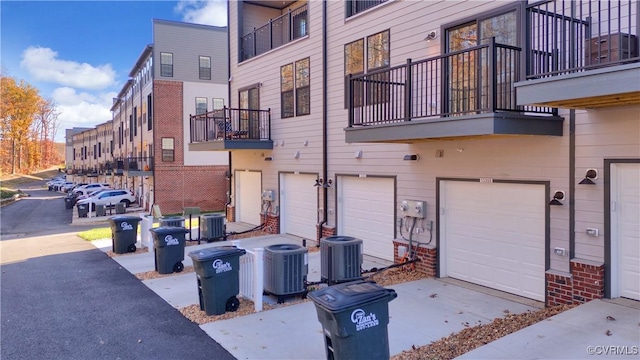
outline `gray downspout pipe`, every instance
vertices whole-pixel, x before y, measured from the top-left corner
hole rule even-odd
[[[327,164],[328,160],[327,131],[328,124],[327,105],[327,84],[328,86],[327,72],[327,0],[323,0],[322,5],[322,58],[323,56],[322,77],[323,88],[322,97],[322,110],[323,116],[322,140],[323,152],[322,159],[323,165],[322,172],[325,185],[328,180],[328,169]],[[321,238],[324,224],[326,224],[328,217],[328,188],[323,185],[323,218],[319,224],[319,237]]]

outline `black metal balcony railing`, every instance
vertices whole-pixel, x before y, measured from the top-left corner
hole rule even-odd
[[[153,157],[129,157],[124,159],[124,170],[129,171],[154,171],[154,164]]]
[[[640,62],[638,40],[640,36],[640,2],[627,0],[617,1],[570,1],[548,0],[539,1],[527,6],[527,38],[528,45],[527,78],[532,79],[559,75],[625,63]]]
[[[270,114],[270,110],[262,110],[234,109],[225,107],[225,108],[197,115],[190,116],[190,139],[192,143],[222,140],[271,140]]]
[[[490,39],[490,43],[415,62],[408,59],[406,64],[350,77],[349,82],[349,127],[360,125],[384,124],[439,117],[455,116],[505,111],[556,114],[556,109],[530,106],[516,106],[514,83],[519,80],[521,71],[519,64],[520,48],[495,43],[495,39]]]
[[[267,24],[260,27],[241,37],[241,49],[240,62],[249,59],[302,37],[308,35],[308,19],[307,4],[289,11],[275,19],[271,19]]]
[[[387,2],[389,0],[346,0],[346,17],[350,17],[376,6],[383,3]]]

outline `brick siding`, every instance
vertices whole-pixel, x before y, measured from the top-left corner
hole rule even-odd
[[[573,299],[574,303],[584,303],[596,299],[604,298],[604,264],[600,265],[595,265],[582,263],[575,259],[570,262],[571,272],[573,279]]]
[[[153,113],[154,131],[154,200],[164,214],[181,213],[184,207],[198,207],[203,211],[220,211],[225,209],[228,182],[225,178],[225,173],[228,169],[227,165],[211,166],[184,166],[183,105],[183,87],[181,82],[154,80],[154,109]],[[162,138],[174,138],[174,162],[162,162]]]
[[[546,280],[546,306],[552,306],[564,304],[573,304],[573,282],[570,274],[565,275],[550,273],[545,274]]]
[[[261,224],[265,224],[263,231],[270,234],[279,234],[280,232],[279,223],[280,225],[280,217],[278,216],[273,215],[269,214],[265,216],[264,214],[260,214],[260,218]]]
[[[435,277],[437,268],[437,249],[421,245],[416,248],[413,244],[416,251],[416,257],[420,260],[412,265],[413,268],[429,277]],[[403,246],[407,248],[407,252],[409,252],[409,242],[404,240],[399,240],[397,239],[393,241],[394,247],[394,263],[400,263],[404,261],[398,254],[398,247]]]

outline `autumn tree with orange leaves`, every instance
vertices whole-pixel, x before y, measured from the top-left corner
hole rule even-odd
[[[22,173],[47,168],[60,162],[60,155],[56,153],[53,140],[58,127],[58,116],[53,101],[41,97],[38,90],[22,80],[18,81],[11,77],[0,74],[0,173]]]

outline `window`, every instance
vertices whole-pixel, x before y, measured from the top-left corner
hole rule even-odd
[[[288,64],[281,67],[281,118],[286,118],[294,116],[294,85],[293,68],[293,64]]]
[[[224,108],[225,104],[224,99],[222,98],[214,98],[212,99],[212,103],[213,107],[212,110],[216,110]]]
[[[471,49],[479,45],[487,44],[493,36],[496,43],[514,46],[519,46],[517,31],[518,27],[517,12],[512,6],[498,13],[494,12],[469,22],[452,26],[446,30],[446,53],[459,52],[449,58],[447,66],[448,77],[446,90],[448,113],[464,114],[488,107],[488,92],[494,89],[489,89],[487,49]],[[496,68],[500,70],[494,81],[496,106],[503,108],[511,108],[515,106],[512,86],[513,81],[516,77],[516,58],[509,62],[504,60],[508,57],[498,54]],[[504,51],[502,48],[496,51]]]
[[[257,85],[249,88],[246,88],[239,91],[239,103],[241,111],[240,112],[240,117],[237,131],[246,133],[248,138],[255,139],[261,138],[259,128],[260,130],[260,115],[258,111],[252,111],[260,109],[259,88]]]
[[[296,69],[296,116],[305,115],[310,114],[310,60],[308,58],[302,60],[296,61],[295,65]]]
[[[147,96],[147,107],[148,111],[147,114],[148,118],[147,125],[148,130],[152,130],[153,126],[152,115],[152,96],[151,94]]]
[[[133,137],[134,135],[133,133],[134,129],[133,122],[134,120],[133,115],[130,115],[129,118],[129,134],[130,142],[133,141]]]
[[[207,98],[201,97],[197,97],[195,98],[196,106],[196,115],[205,114],[207,111]]]
[[[360,39],[345,45],[345,101],[345,109],[348,105],[349,91],[349,75],[358,75],[364,73],[364,39]],[[354,102],[353,106],[358,107],[362,106],[363,103],[362,98],[364,87],[364,83],[355,83],[354,85],[352,98]]]
[[[160,75],[166,77],[173,77],[173,55],[174,54],[170,53],[161,52],[160,55],[160,63],[161,67],[160,71]]]
[[[133,116],[134,136],[137,136],[138,118],[137,115],[138,114],[137,109],[137,107],[134,107]]]
[[[211,58],[206,56],[199,56],[199,79],[204,80],[211,80]]]
[[[385,2],[389,0],[346,0],[346,17],[350,17],[376,6]]]
[[[162,151],[162,161],[165,162],[171,162],[175,161],[174,152],[174,138],[163,138],[161,139]]]
[[[388,68],[390,64],[389,37],[389,31],[387,30],[367,37],[367,71],[369,72],[384,68]],[[390,91],[389,86],[389,72],[383,72],[369,77],[367,84],[367,104],[374,104],[389,102]]]

